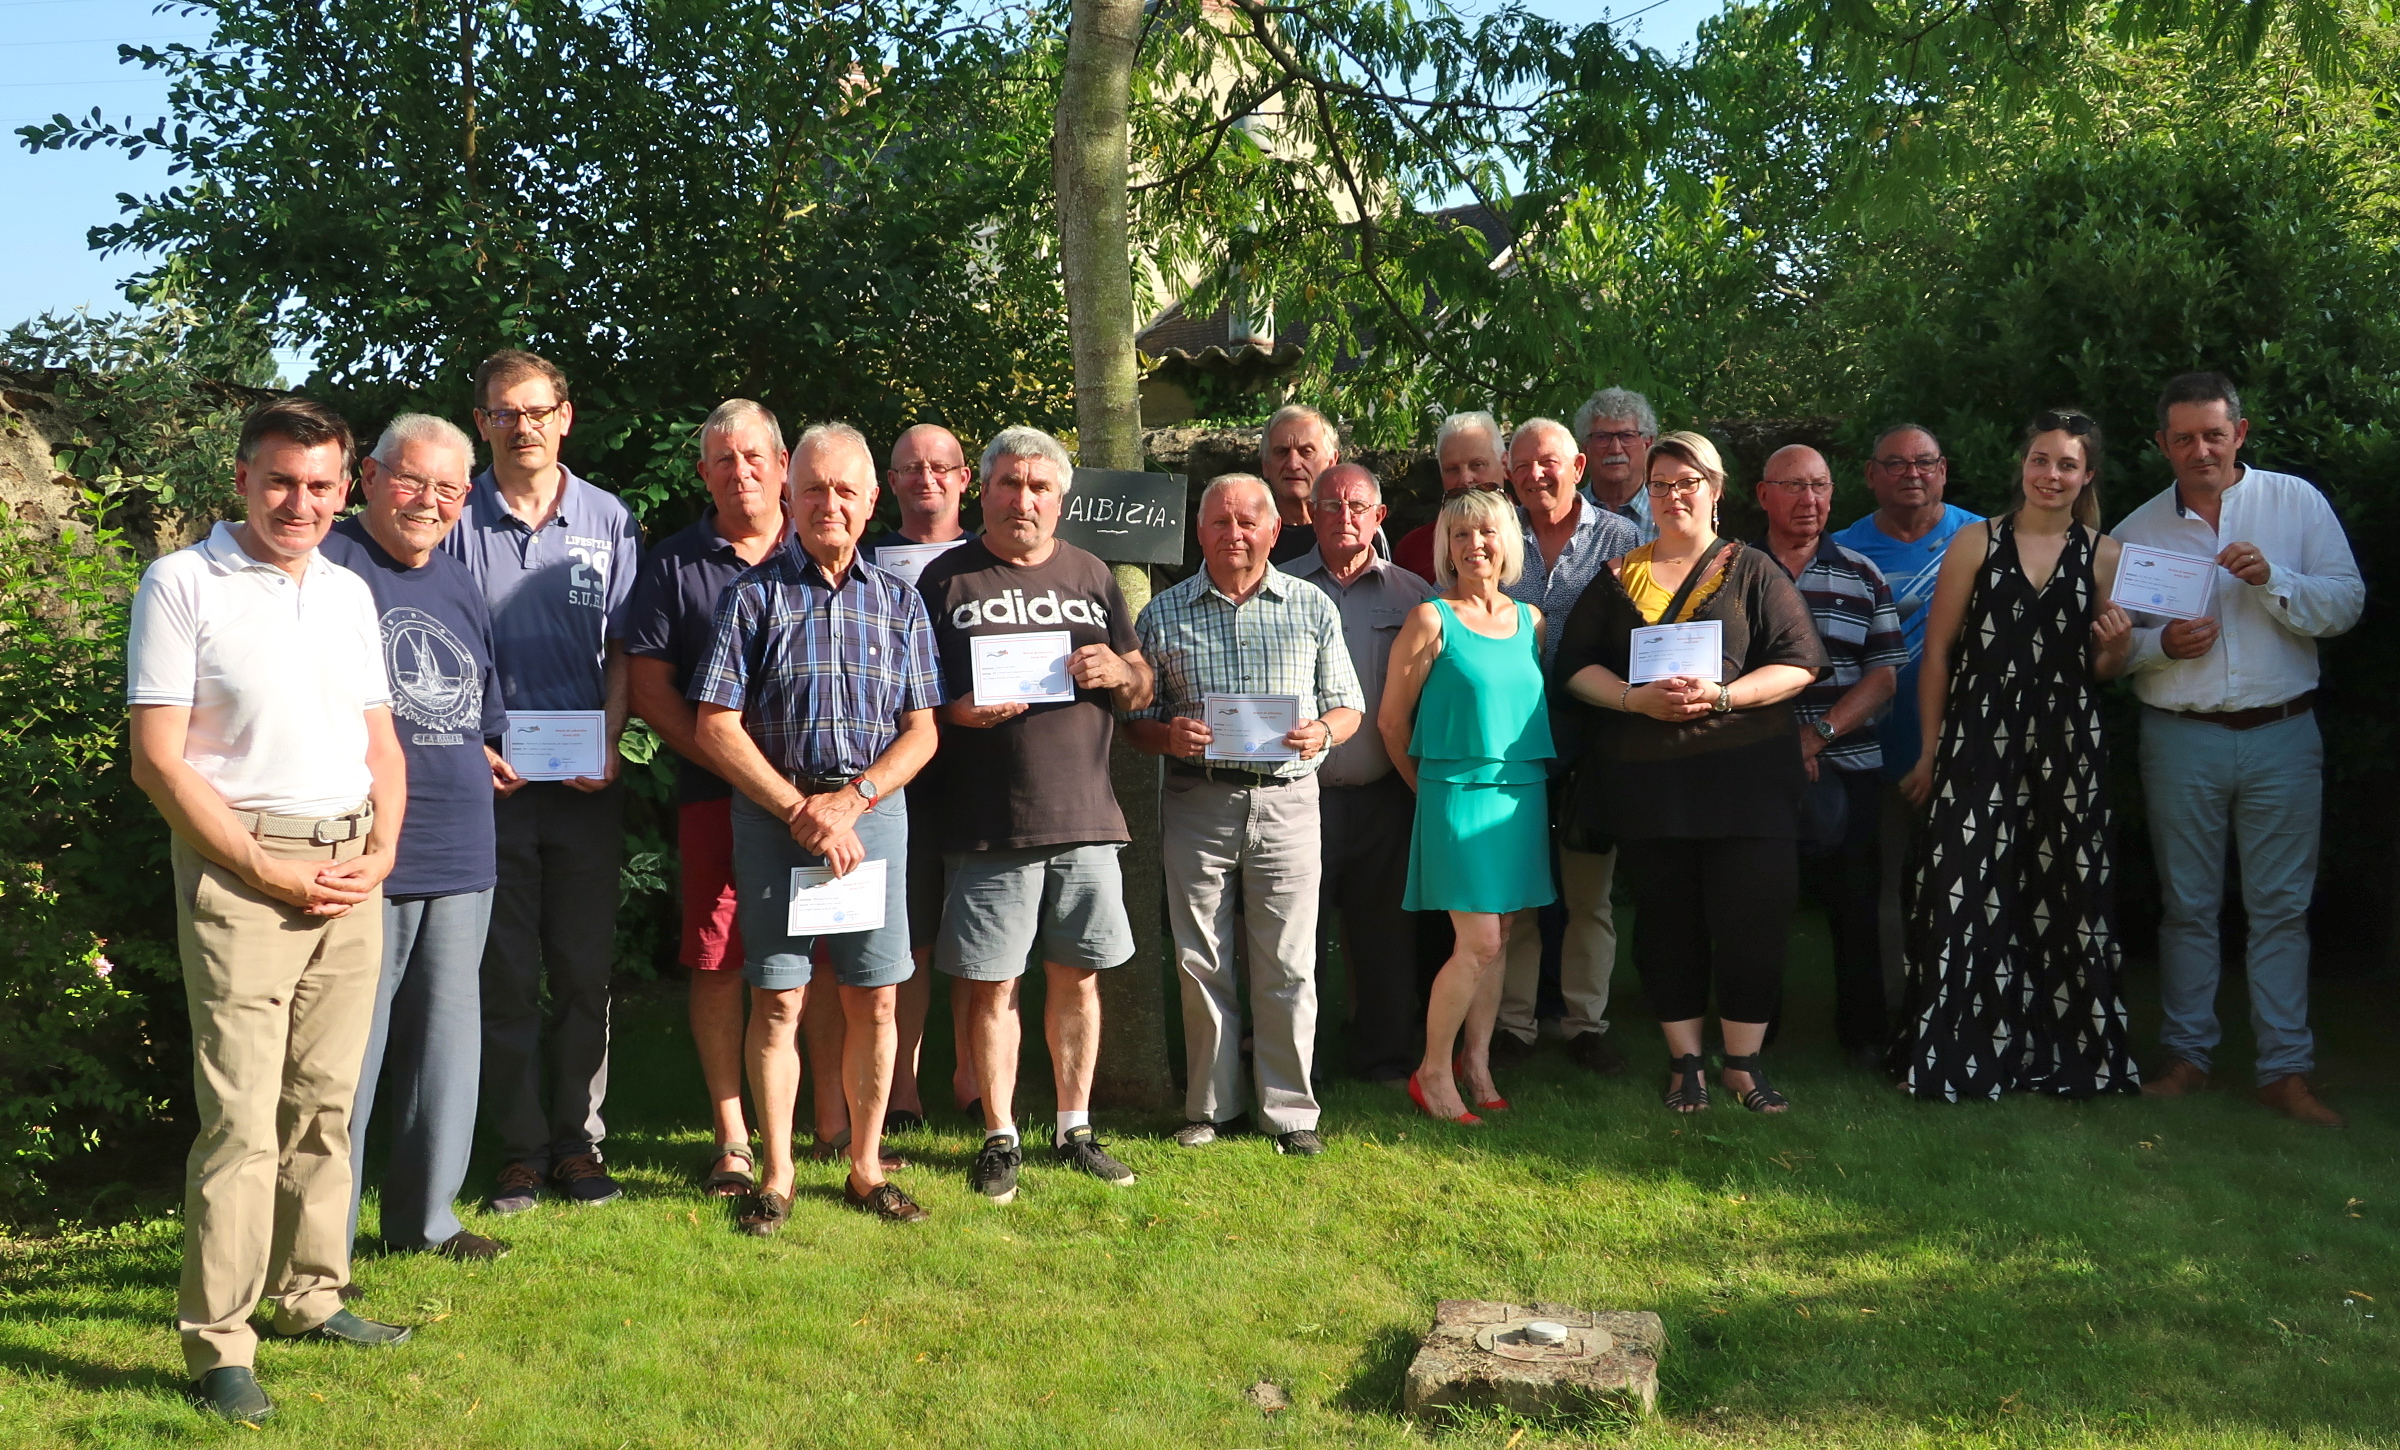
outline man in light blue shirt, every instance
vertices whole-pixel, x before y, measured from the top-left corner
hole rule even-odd
[[[492,466],[474,480],[464,516],[441,546],[464,562],[486,595],[504,704],[509,711],[604,711],[604,773],[600,778],[522,783],[504,789],[495,805],[498,877],[483,970],[483,1101],[505,1159],[487,1209],[504,1214],[531,1208],[545,1179],[569,1202],[599,1205],[620,1196],[598,1153],[607,1081],[611,969],[623,838],[623,799],[616,746],[627,720],[630,676],[619,648],[638,562],[637,528],[617,497],[574,476],[558,459],[575,414],[557,366],[528,352],[503,351],[484,361],[476,373],[476,427],[492,451]]]
[[[1648,453],[1659,432],[1656,413],[1644,395],[1617,386],[1596,391],[1575,413],[1574,428],[1588,471],[1582,496],[1587,503],[1630,522],[1637,531],[1636,545],[1657,538],[1645,485]]]

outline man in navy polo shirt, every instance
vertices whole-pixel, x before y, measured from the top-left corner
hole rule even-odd
[[[780,425],[770,410],[745,398],[718,404],[700,428],[698,469],[712,503],[700,519],[647,552],[632,597],[626,634],[632,706],[677,755],[678,847],[682,884],[682,964],[690,971],[689,1022],[712,1106],[716,1149],[705,1184],[712,1196],[738,1196],[755,1188],[755,1167],[742,1100],[744,1021],[743,952],[734,882],[730,784],[709,768],[709,756],[696,735],[696,711],[684,694],[712,645],[717,604],[728,585],[780,545],[785,533],[781,491],[788,458]]]
[[[387,1250],[432,1252],[461,1261],[486,1261],[507,1253],[507,1244],[463,1230],[452,1206],[467,1169],[474,1131],[481,1046],[480,972],[496,877],[493,817],[494,789],[517,776],[485,742],[502,736],[506,724],[483,595],[461,562],[437,550],[465,507],[473,458],[471,440],[447,420],[414,413],[394,418],[361,468],[365,510],[333,526],[319,551],[366,581],[377,606],[396,731],[406,760],[408,807],[383,902],[384,956],[374,1018],[350,1120],[353,1179],[351,1234],[355,1238],[370,1111],[388,1067],[391,1148],[382,1185],[380,1236]]]
[[[475,373],[476,420],[493,462],[474,482],[462,524],[442,542],[475,575],[490,609],[496,660],[508,711],[604,712],[603,769],[599,777],[526,783],[503,792],[495,808],[499,876],[484,964],[484,1100],[506,1158],[487,1209],[504,1215],[532,1207],[545,1177],[570,1202],[599,1205],[620,1196],[598,1152],[607,1082],[611,971],[623,838],[623,794],[616,747],[629,711],[627,673],[618,645],[639,556],[632,517],[614,496],[576,477],[558,459],[574,418],[563,373],[531,352],[503,351],[485,360]]]

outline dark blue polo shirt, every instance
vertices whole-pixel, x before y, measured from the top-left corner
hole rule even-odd
[[[389,898],[427,897],[482,891],[496,883],[493,789],[484,740],[501,736],[506,728],[484,597],[461,562],[437,550],[423,566],[406,568],[372,539],[361,516],[337,523],[320,546],[326,559],[364,578],[376,601],[396,731],[406,759],[407,805],[393,869],[383,888]]]
[[[464,562],[483,592],[490,613],[493,641],[505,704],[514,710],[599,710],[606,705],[605,657],[607,643],[623,638],[625,613],[639,559],[638,533],[628,511],[615,496],[567,473],[558,511],[537,533],[508,510],[489,469],[478,475],[461,519],[441,548]]]
[[[646,552],[628,606],[623,647],[628,654],[664,661],[671,665],[677,694],[687,694],[692,678],[712,649],[717,605],[727,586],[749,567],[716,529],[717,510],[712,506],[698,521]],[[678,757],[678,802],[691,803],[728,798],[733,791],[729,784],[705,768]]]

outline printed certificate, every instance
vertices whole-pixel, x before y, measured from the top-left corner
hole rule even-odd
[[[1297,695],[1210,694],[1204,696],[1203,717],[1213,736],[1204,754],[1210,760],[1275,763],[1297,759],[1299,754],[1283,739],[1299,725],[1299,703]]]
[[[1636,628],[1630,634],[1629,683],[1637,685],[1676,676],[1686,676],[1721,684],[1722,662],[1722,623],[1714,619]]]
[[[603,778],[606,774],[607,731],[605,711],[509,711],[503,756],[521,777],[533,781],[548,781]]]
[[[798,937],[861,932],[878,929],[885,924],[887,862],[867,859],[845,876],[835,878],[828,867],[791,868],[788,895],[786,935]]]
[[[2120,562],[2110,600],[2130,611],[2187,620],[2208,616],[2217,566],[2214,560],[2171,553],[2129,543],[2121,544]]]
[[[1066,663],[1074,651],[1073,636],[1068,630],[970,636],[974,702],[980,706],[1017,702],[1030,704],[1074,701],[1077,692]]]
[[[933,559],[968,542],[966,537],[948,542],[929,544],[890,544],[882,546],[876,551],[873,562],[883,569],[898,575],[913,587],[919,584],[923,571]]]

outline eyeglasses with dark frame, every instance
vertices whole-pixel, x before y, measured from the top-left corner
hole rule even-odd
[[[507,430],[515,428],[520,420],[537,430],[545,429],[549,422],[566,404],[560,403],[538,407],[489,409],[478,407],[474,411],[494,429]]]
[[[1595,430],[1584,435],[1585,445],[1608,444],[1628,446],[1649,436],[1638,430],[1625,429],[1607,431]]]
[[[1654,497],[1663,497],[1672,494],[1680,495],[1696,493],[1707,486],[1707,480],[1698,478],[1672,480],[1649,479],[1645,485],[1647,492]]]
[[[2034,420],[2034,428],[2037,433],[2060,431],[2067,432],[2070,436],[2081,437],[2092,433],[2097,427],[2095,420],[2085,414],[2072,410],[2054,410],[2041,413]]]

